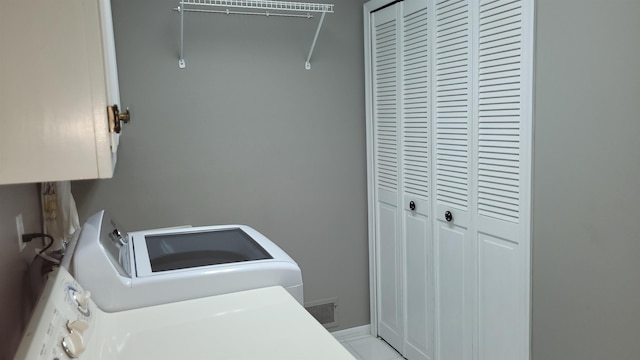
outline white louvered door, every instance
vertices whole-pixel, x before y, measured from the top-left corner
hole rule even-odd
[[[371,0],[369,21],[371,85],[368,116],[371,175],[374,180],[371,190],[375,264],[377,333],[410,360],[528,360],[530,344],[530,272],[531,140],[533,0],[406,0],[393,3],[389,0]]]
[[[376,203],[376,233],[378,272],[378,331],[380,336],[402,353],[415,360],[433,358],[434,297],[433,284],[433,247],[431,241],[432,223],[430,216],[431,209],[429,196],[430,186],[430,80],[427,1],[406,0],[372,14],[371,32],[372,50],[373,117]]]
[[[472,344],[474,289],[474,239],[470,236],[471,216],[471,180],[473,175],[470,170],[471,158],[471,86],[471,9],[467,0],[440,0],[435,3],[434,62],[435,97],[434,134],[434,172],[435,184],[434,191],[435,245],[437,316],[437,359],[448,360],[472,360]]]
[[[372,52],[372,79],[374,150],[374,160],[375,218],[378,273],[376,277],[378,286],[378,331],[380,336],[397,349],[401,349],[403,336],[402,269],[401,225],[400,182],[400,115],[399,68],[400,24],[398,20],[399,6],[391,6],[372,14],[371,30]]]
[[[430,202],[430,174],[431,158],[430,154],[431,108],[430,69],[429,14],[426,1],[416,0],[406,0],[401,3],[402,14],[401,49],[401,84],[402,170],[401,175],[402,183],[404,259],[404,303],[405,329],[404,346],[400,350],[408,359],[415,360],[433,359],[434,299],[433,254],[431,209]]]
[[[481,0],[476,6],[475,38],[476,44],[473,59],[475,78],[474,85],[475,110],[474,115],[474,170],[477,174],[474,186],[475,206],[474,229],[477,240],[478,321],[477,330],[478,360],[500,360],[527,359],[529,354],[530,224],[530,173],[531,169],[530,142],[532,128],[530,111],[531,101],[532,18],[533,6],[531,0]]]
[[[526,75],[531,71],[531,22],[524,14],[532,14],[532,3],[527,0],[437,0],[435,9],[434,64],[435,70],[434,161],[435,193],[434,214],[435,222],[434,241],[435,245],[437,316],[436,340],[437,360],[501,360],[528,359],[529,337],[529,261],[530,153],[528,140],[531,134],[529,93],[522,93],[532,86]]]

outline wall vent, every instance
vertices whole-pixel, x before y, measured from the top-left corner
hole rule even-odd
[[[338,298],[331,298],[329,299],[319,300],[317,301],[305,303],[305,307],[308,312],[321,324],[326,328],[336,327],[339,325],[338,318],[338,313],[337,309],[338,305]]]

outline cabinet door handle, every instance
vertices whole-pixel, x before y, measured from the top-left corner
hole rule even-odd
[[[416,205],[414,201],[410,201],[409,206],[410,210],[414,211],[415,209],[416,211]]]
[[[120,133],[121,131],[121,122],[125,123],[125,124],[129,123],[131,119],[131,115],[128,106],[124,112],[120,112],[120,111],[117,105],[113,105],[108,107],[108,117],[110,129],[111,132]]]
[[[451,222],[453,219],[452,213],[450,211],[446,211],[444,215],[447,222]]]

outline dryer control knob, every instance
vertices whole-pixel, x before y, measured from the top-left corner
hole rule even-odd
[[[88,303],[91,296],[91,295],[90,291],[84,291],[80,292],[75,293],[75,299],[78,305],[79,305],[85,308]]]
[[[74,321],[68,321],[66,326],[69,331],[72,332],[77,332],[81,334],[88,329],[89,325],[89,323],[83,320],[76,320]]]
[[[74,292],[73,294],[73,298],[77,305],[78,310],[85,316],[89,316],[90,312],[88,306],[91,295],[90,291],[83,291],[79,292]]]
[[[78,332],[72,332],[63,338],[61,344],[63,349],[68,356],[72,358],[78,358],[85,350],[82,337]]]

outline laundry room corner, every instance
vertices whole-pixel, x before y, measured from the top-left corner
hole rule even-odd
[[[0,186],[0,271],[0,294],[3,294],[0,309],[0,359],[9,359],[15,351],[20,341],[21,333],[29,318],[33,302],[30,298],[26,281],[27,266],[34,256],[34,246],[38,246],[37,241],[19,250],[16,217],[21,215],[23,228],[27,232],[39,232],[41,228],[40,204],[37,184],[22,184],[20,185],[6,185]]]
[[[129,231],[183,225],[246,224],[261,232],[288,253],[301,266],[306,302],[311,303],[337,298],[339,319],[330,331],[369,325],[369,301],[365,125],[362,10],[363,1],[340,2],[333,13],[326,15],[307,71],[305,62],[320,19],[293,19],[259,16],[232,16],[192,13],[185,14],[184,33],[184,69],[178,67],[180,48],[180,14],[173,10],[178,1],[136,1],[112,0],[112,6],[121,99],[130,106],[134,119],[122,133],[117,166],[113,179],[74,181],[72,186],[81,220],[102,209],[110,210]]]

